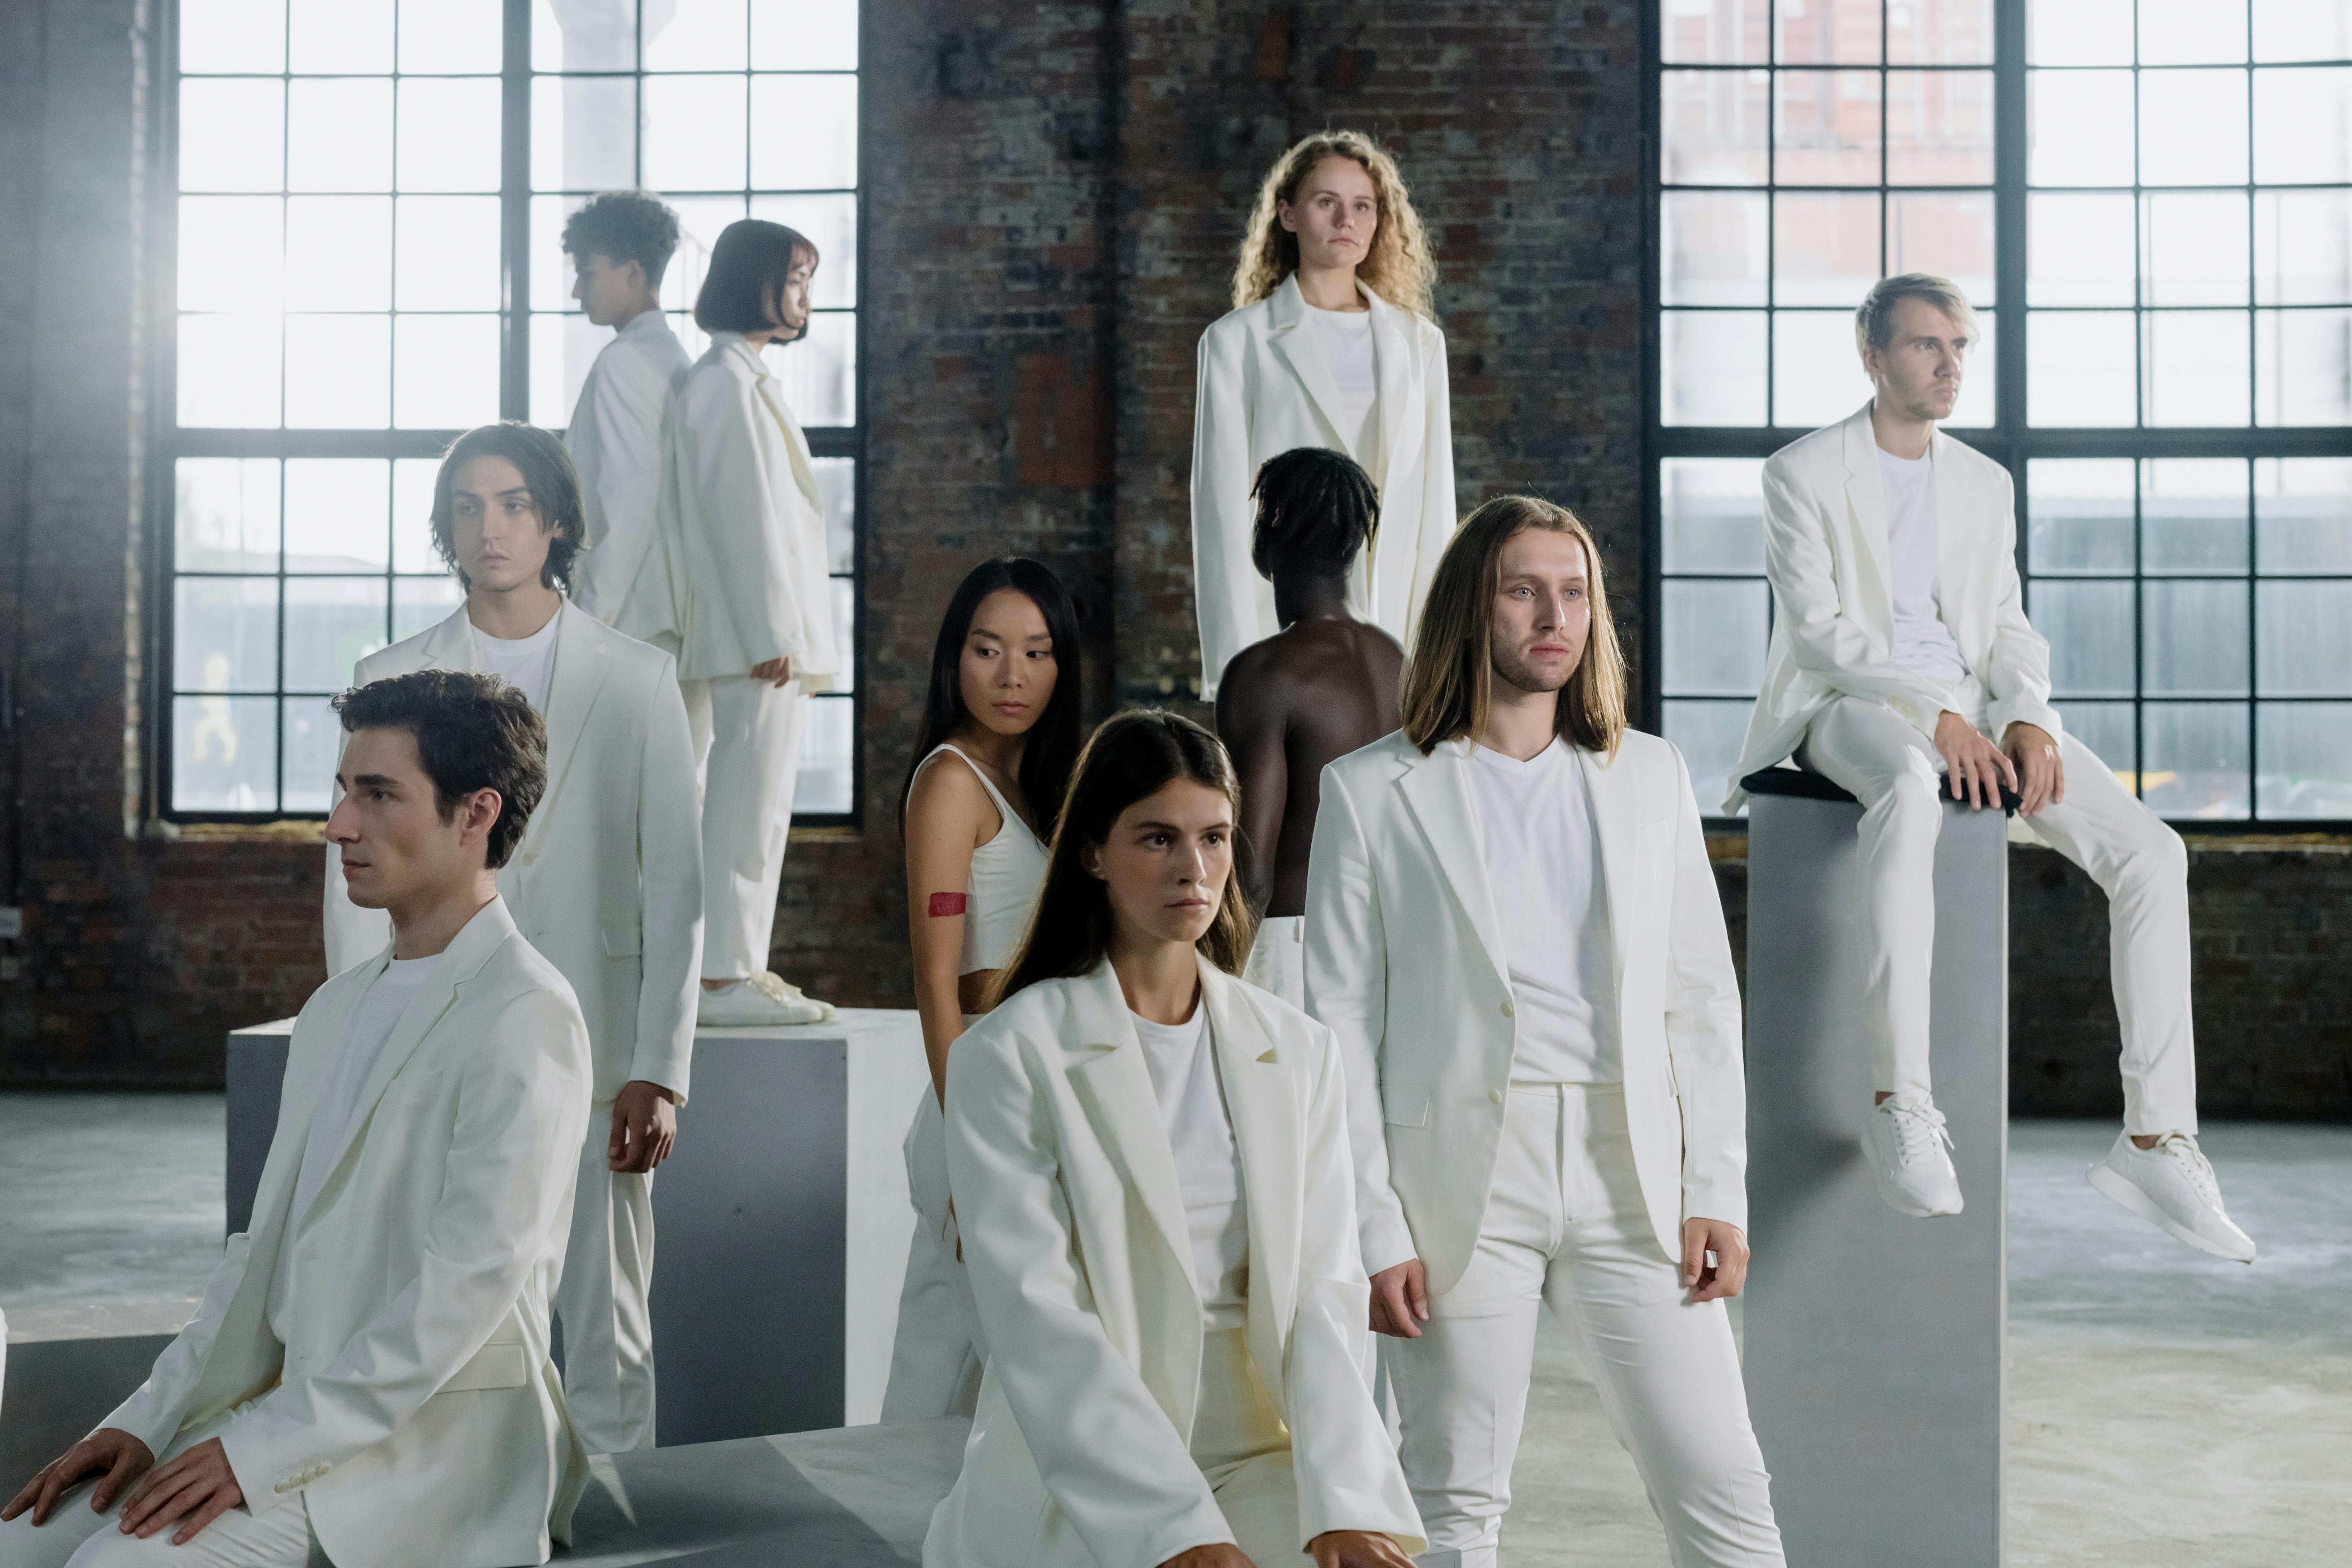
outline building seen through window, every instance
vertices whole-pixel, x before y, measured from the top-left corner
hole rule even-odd
[[[836,619],[855,646],[857,465],[858,8],[824,0],[180,0],[170,139],[176,146],[175,333],[159,441],[173,479],[164,498],[166,809],[175,815],[272,816],[324,812],[341,733],[327,703],[362,656],[445,618],[460,595],[432,548],[427,515],[437,452],[458,430],[506,416],[561,430],[605,332],[579,315],[559,237],[566,215],[601,189],[648,188],[677,208],[685,236],[661,289],[665,311],[690,356],[708,346],[688,314],[717,233],[747,215],[791,224],[821,247],[808,339],[766,354],[809,437],[833,542]],[[846,674],[812,705],[795,806],[802,818],[845,817],[855,807],[856,682]],[[527,68],[508,73],[507,39],[527,37]]]

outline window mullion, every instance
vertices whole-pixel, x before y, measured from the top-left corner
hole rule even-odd
[[[502,0],[504,32],[501,79],[501,217],[500,417],[525,420],[530,414],[530,227],[531,0]]]

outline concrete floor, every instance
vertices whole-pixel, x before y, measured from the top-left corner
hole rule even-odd
[[[2020,1122],[2011,1131],[2009,1568],[2290,1568],[2341,1562],[2341,1504],[2352,1495],[2352,1129],[2240,1125],[2210,1127],[2200,1141],[2215,1164],[2232,1214],[2264,1249],[2252,1268],[2199,1255],[2116,1208],[2084,1184],[2082,1173],[2113,1141],[2109,1125]],[[1567,1339],[1547,1321],[1502,1556],[1507,1568],[1665,1568],[1667,1553],[1630,1460],[1610,1434],[1594,1389]]]
[[[2352,1128],[2221,1126],[2205,1135],[2234,1214],[2265,1249],[2252,1269],[2196,1255],[2112,1207],[2082,1183],[2082,1168],[2104,1152],[2113,1130],[2084,1123],[2032,1122],[2011,1129],[2011,1568],[2284,1568],[2338,1560],[2341,1505],[2352,1485]],[[218,1254],[222,1219],[222,1102],[218,1096],[0,1096],[0,1301],[15,1341],[155,1332],[185,1316]],[[1510,1568],[1664,1568],[1666,1551],[1638,1483],[1566,1338],[1546,1324],[1503,1558]]]

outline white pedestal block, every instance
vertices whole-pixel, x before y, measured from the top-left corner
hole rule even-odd
[[[1753,1262],[1744,1306],[1744,1362],[1750,1405],[1790,1563],[1823,1568],[1998,1568],[2003,1561],[2007,942],[2006,817],[1947,803],[1937,856],[1931,1068],[1936,1103],[1947,1117],[1966,1209],[1958,1216],[1917,1220],[1898,1215],[1878,1197],[1862,1142],[1874,1100],[1864,1030],[1856,831],[1862,809],[1851,801],[1758,795],[1749,805],[1748,1069]]]
[[[708,1029],[698,1031],[690,1100],[680,1114],[677,1150],[656,1175],[654,1316],[659,1442],[667,1447],[875,1422],[888,1375],[897,1306],[914,1226],[900,1146],[928,1074],[913,1011],[846,1009],[828,1024],[774,1029]],[[291,1020],[233,1031],[228,1038],[227,1215],[231,1233],[246,1228],[276,1121]]]

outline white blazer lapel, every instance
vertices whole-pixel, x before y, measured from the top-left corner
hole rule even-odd
[[[1242,1161],[1249,1227],[1249,1312],[1252,1339],[1280,1346],[1295,1308],[1304,1184],[1304,1153],[1299,1142],[1300,1111],[1295,1066],[1280,1056],[1252,1000],[1233,979],[1204,962],[1202,984],[1227,1106]]]
[[[1073,1068],[1069,1077],[1107,1152],[1133,1187],[1159,1231],[1179,1278],[1190,1283],[1197,1307],[1201,1286],[1192,1276],[1190,1230],[1164,1120],[1115,973],[1107,962],[1084,984],[1077,1019],[1087,1035],[1083,1048],[1092,1056]]]
[[[761,387],[761,395],[774,412],[783,429],[795,483],[813,511],[822,517],[822,500],[813,468],[813,459],[804,433],[783,403],[769,393],[769,383],[763,382]]]
[[[1881,637],[1892,640],[1893,604],[1886,506],[1869,404],[1864,407],[1846,422],[1843,445],[1847,469],[1845,489],[1849,522],[1872,569],[1876,599],[1870,608]]]
[[[478,670],[476,644],[467,606],[462,600],[454,612],[428,631],[421,649],[422,668],[468,670]]]
[[[1397,784],[1450,887],[1475,930],[1496,973],[1508,990],[1507,956],[1486,871],[1486,862],[1463,770],[1471,764],[1465,752],[1469,741],[1444,742],[1412,765]]]
[[[340,998],[307,1021],[297,1020],[297,1036],[303,1050],[289,1049],[286,1079],[282,1089],[281,1128],[273,1137],[270,1162],[265,1164],[247,1227],[257,1247],[266,1250],[274,1266],[276,1227],[283,1227],[299,1173],[325,1070],[358,1003],[389,963],[393,949],[389,943],[364,967],[365,976],[345,989]]]
[[[517,930],[503,898],[494,900],[475,915],[446,949],[439,963],[405,1010],[374,1065],[354,1105],[352,1120],[330,1162],[328,1176],[312,1205],[322,1199],[335,1172],[349,1156],[371,1120],[374,1109],[393,1079],[452,1004],[457,988],[473,978],[492,952]],[[290,1222],[299,1224],[306,1215],[295,1215]]]
[[[609,657],[591,616],[567,601],[558,611],[559,625],[546,722],[549,748],[545,787],[517,848],[516,861],[526,868],[534,860],[593,706],[609,671]]]
[[[1639,806],[1636,784],[1622,752],[1613,762],[1582,747],[1574,747],[1591,801],[1595,837],[1610,919],[1612,973],[1622,999],[1627,963],[1627,937],[1636,879],[1646,873],[1636,857]]]
[[[1974,665],[1985,656],[1987,639],[1979,637],[1974,612],[1987,596],[1978,592],[1976,564],[1998,552],[1997,541],[1979,542],[1970,531],[1979,526],[1982,510],[1968,492],[1969,478],[1961,464],[1951,459],[1952,439],[1938,430],[1931,436],[1932,482],[1937,538],[1937,593],[1942,616],[1961,644],[1963,654]]]
[[[1379,470],[1370,476],[1377,489],[1385,491],[1387,476],[1410,467],[1420,441],[1421,421],[1409,419],[1415,384],[1411,323],[1402,312],[1359,284],[1371,311],[1379,415],[1381,437]],[[1377,551],[1378,534],[1367,553]]]
[[[1298,378],[1318,414],[1333,448],[1356,456],[1341,435],[1339,397],[1328,363],[1318,345],[1304,329],[1306,306],[1294,275],[1286,280],[1268,300],[1270,322],[1267,343]]]

